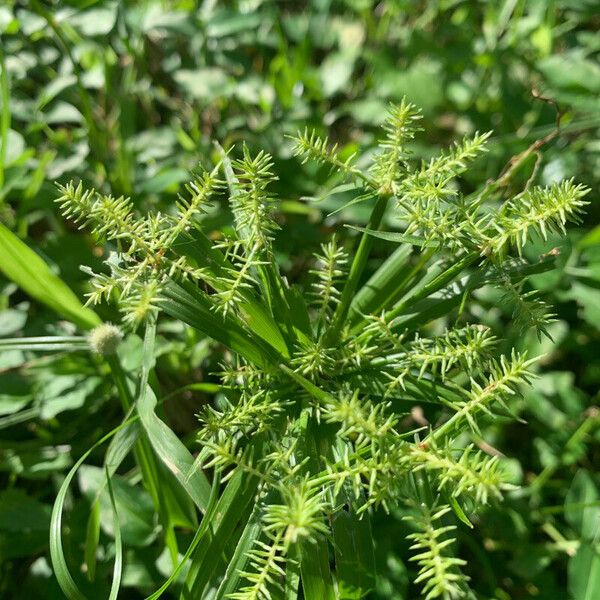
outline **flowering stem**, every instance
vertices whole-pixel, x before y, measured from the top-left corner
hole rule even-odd
[[[340,301],[334,315],[332,323],[325,335],[325,344],[331,344],[339,335],[339,333],[345,321],[353,298],[355,294],[373,244],[373,237],[369,234],[365,232],[362,236],[356,253],[350,269],[349,275],[341,295]],[[378,229],[382,221],[386,209],[389,195],[382,195],[378,197],[368,222],[367,229],[374,230]]]

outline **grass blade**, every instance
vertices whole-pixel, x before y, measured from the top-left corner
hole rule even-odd
[[[5,164],[7,152],[8,138],[8,133],[10,126],[11,116],[9,103],[10,99],[9,79],[6,64],[4,51],[0,47],[0,97],[2,105],[0,116],[0,191],[4,186]]]
[[[176,579],[198,545],[203,539],[206,534],[209,530],[217,502],[220,483],[220,475],[218,471],[215,471],[211,492],[207,508],[201,524],[196,533],[185,554],[169,578],[165,581],[161,587],[152,594],[145,599],[147,600],[158,600]]]
[[[241,579],[241,573],[246,570],[249,560],[249,552],[261,534],[263,526],[260,516],[261,514],[261,503],[256,503],[236,547],[234,554],[227,567],[223,580],[216,593],[214,600],[224,600],[227,596],[235,591]]]
[[[113,579],[109,596],[109,600],[117,600],[119,590],[121,581],[122,571],[122,563],[123,553],[121,533],[117,508],[111,481],[111,475],[109,472],[108,467],[105,467],[105,471],[108,490],[111,505],[113,514],[115,543],[115,558],[113,570]]]
[[[305,600],[336,600],[336,596],[329,564],[329,554],[327,541],[323,537],[311,542],[307,540],[303,540],[300,544],[300,549],[301,563],[300,563],[302,586]]]
[[[325,342],[330,343],[336,339],[344,324],[349,310],[352,299],[358,287],[359,282],[367,262],[368,257],[372,247],[373,239],[369,234],[363,233],[357,250],[351,265],[350,270],[330,327],[325,336]],[[388,196],[380,196],[377,199],[368,223],[370,229],[374,229],[378,228],[382,220],[387,206],[388,200]]]
[[[91,350],[87,338],[79,336],[66,336],[62,337],[56,336],[46,336],[42,337],[16,338],[0,339],[0,349],[5,351],[12,350],[46,351],[57,351],[72,352],[86,350]]]
[[[206,543],[198,548],[193,558],[181,597],[186,600],[190,600],[203,597],[204,590],[209,581],[217,576],[219,564],[223,557],[223,552],[227,544],[235,534],[239,523],[247,512],[248,506],[256,494],[257,482],[255,478],[249,476],[240,469],[237,469],[229,481],[225,490],[220,498],[211,523],[211,534]]]
[[[194,468],[194,460],[191,454],[171,429],[155,415],[156,398],[153,391],[148,384],[148,378],[154,358],[154,341],[156,329],[155,319],[151,319],[147,326],[144,341],[144,356],[138,398],[136,404],[142,425],[155,452],[162,461],[173,474],[199,509],[205,512],[209,502],[211,487],[203,473]]]
[[[406,278],[401,275],[403,271],[407,270],[407,262],[412,250],[412,245],[404,244],[395,250],[392,254],[363,286],[353,299],[350,310],[350,320],[354,320],[362,314],[377,314],[385,307],[389,300],[396,295],[398,289],[404,282]]]
[[[336,575],[340,596],[344,598],[362,598],[375,587],[375,560],[371,525],[368,513],[359,518],[356,513],[342,510],[337,513],[333,520],[332,526],[333,532],[333,544],[335,552]]]
[[[388,241],[412,245],[416,245],[421,247],[432,246],[433,244],[428,243],[422,238],[398,232],[394,232],[382,231],[359,227],[358,226],[346,225],[349,229],[353,229],[364,233],[370,236]]]
[[[159,301],[160,306],[167,314],[188,324],[243,356],[251,362],[261,364],[274,362],[278,360],[278,353],[260,338],[252,337],[241,325],[238,320],[229,315],[224,319],[212,310],[197,288],[192,293],[179,284],[171,284],[164,293],[166,299]]]
[[[53,508],[51,518],[49,544],[51,560],[55,575],[60,586],[68,600],[86,600],[86,596],[81,592],[72,577],[67,565],[62,544],[62,513],[67,492],[74,477],[80,467],[93,451],[115,435],[132,421],[128,418],[116,428],[109,432],[84,453],[80,459],[75,463],[65,478],[58,492]]]
[[[285,600],[297,600],[300,583],[300,556],[298,544],[295,544],[290,547],[286,562],[286,575],[284,589],[284,596]]]
[[[445,287],[457,277],[480,257],[477,253],[471,253],[464,256],[454,264],[421,287],[415,288],[399,303],[391,310],[388,316],[391,319],[400,314],[406,309],[409,304],[411,305],[429,296]]]
[[[60,315],[76,324],[83,329],[90,329],[101,323],[99,316],[90,309],[83,306],[75,294],[59,277],[55,275],[41,258],[4,225],[0,223],[0,270],[30,296],[54,310]]]
[[[94,581],[95,577],[97,560],[96,556],[100,533],[100,502],[98,498],[93,504],[91,509],[86,531],[86,539],[84,553],[84,559],[86,567],[86,574],[89,581]]]

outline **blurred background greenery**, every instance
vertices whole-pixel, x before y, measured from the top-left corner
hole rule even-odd
[[[596,192],[600,178],[600,6],[597,0],[390,0],[238,1],[146,0],[139,2],[5,0],[0,7],[0,223],[23,238],[82,298],[86,281],[79,264],[97,264],[104,251],[58,216],[55,183],[77,178],[101,190],[130,196],[140,210],[170,210],[183,183],[197,164],[210,164],[216,139],[225,147],[245,141],[252,150],[264,149],[274,155],[278,174],[278,218],[287,231],[275,241],[280,260],[290,280],[298,279],[325,234],[335,230],[350,243],[353,235],[341,223],[365,223],[362,205],[345,206],[351,196],[326,170],[298,164],[287,136],[308,125],[328,133],[345,153],[371,148],[388,104],[406,97],[423,108],[425,132],[414,144],[415,157],[425,159],[467,132],[493,130],[489,153],[460,185],[472,189],[499,173],[511,158],[538,142],[539,149],[522,168],[521,184],[531,178],[543,184],[570,176],[592,188],[586,221],[564,238],[537,244],[530,252],[539,255],[559,246],[558,269],[533,279],[557,312],[550,339],[519,338],[499,297],[480,292],[477,317],[532,353],[544,353],[538,381],[513,407],[520,420],[495,423],[485,434],[492,448],[509,456],[518,490],[480,516],[477,533],[460,532],[461,552],[469,557],[473,587],[480,598],[600,599],[599,411],[600,351],[600,210]],[[94,359],[81,356],[38,356],[11,350],[0,355],[0,594],[3,598],[63,598],[53,579],[48,556],[48,525],[52,502],[68,467],[121,418],[120,407]],[[124,584],[129,598],[139,598],[155,588],[169,568],[149,498],[131,473],[116,492],[130,511],[121,511],[123,534],[128,546]],[[209,381],[218,367],[219,353],[208,340],[164,322],[160,334],[160,380],[166,392],[191,382]],[[0,337],[72,332],[72,328],[0,275]],[[395,528],[375,522],[380,565],[386,565],[373,598],[416,598],[400,541],[406,533],[399,519]],[[86,466],[71,497],[67,551],[74,557],[81,553],[90,501],[98,487],[100,468]],[[192,394],[164,407],[173,429],[191,441],[202,394]],[[139,366],[141,341],[131,334],[121,348],[129,369]],[[205,217],[209,228],[228,227],[232,218],[226,206],[217,206]],[[107,597],[109,559],[98,566],[98,598]],[[112,533],[108,502],[102,536],[108,549]],[[390,245],[378,243],[379,258],[389,255]],[[101,309],[104,319],[118,319],[109,307]]]

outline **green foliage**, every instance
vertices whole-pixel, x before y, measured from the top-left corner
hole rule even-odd
[[[447,600],[464,596],[464,587],[468,579],[457,570],[466,563],[463,560],[449,556],[447,548],[456,541],[446,535],[455,529],[453,525],[441,526],[436,522],[450,511],[450,507],[445,507],[432,513],[428,506],[423,506],[419,515],[411,518],[417,525],[418,531],[407,536],[415,542],[410,549],[417,552],[411,559],[417,561],[420,570],[417,582],[425,581],[423,593],[426,600],[440,597]]]
[[[200,417],[200,452],[194,468],[217,469],[228,479],[240,472],[258,483],[255,498],[264,527],[248,554],[240,575],[245,582],[230,597],[241,599],[269,598],[278,590],[284,591],[297,545],[303,537],[312,543],[332,535],[326,521],[343,507],[366,520],[378,507],[388,511],[416,503],[424,506],[419,533],[413,534],[420,572],[414,583],[423,582],[426,598],[455,598],[468,580],[458,569],[466,562],[447,554],[451,541],[443,538],[455,526],[436,524],[451,508],[437,505],[449,493],[455,503],[468,500],[480,508],[506,488],[496,458],[454,448],[458,436],[470,429],[479,434],[481,417],[508,406],[521,384],[530,382],[532,361],[513,349],[509,358],[494,353],[494,341],[485,327],[449,328],[442,336],[428,338],[418,333],[430,320],[425,312],[417,312],[417,323],[410,330],[402,326],[400,295],[384,301],[382,317],[363,315],[363,324],[350,329],[347,306],[353,301],[346,291],[360,275],[363,247],[359,246],[347,277],[341,268],[348,260],[333,240],[324,246],[316,274],[317,306],[307,314],[312,326],[302,334],[286,327],[292,308],[287,299],[292,290],[281,276],[270,238],[275,224],[269,211],[274,199],[268,187],[274,180],[271,158],[263,152],[253,159],[246,147],[241,160],[232,163],[224,153],[220,165],[202,179],[204,186],[192,185],[198,199],[220,191],[216,172],[221,165],[229,182],[229,196],[234,216],[234,232],[211,246],[217,269],[208,263],[200,269],[191,256],[176,254],[175,239],[193,242],[191,228],[201,229],[195,200],[187,203],[176,219],[133,216],[129,200],[100,197],[90,203],[90,194],[71,184],[60,188],[63,213],[90,223],[96,236],[114,241],[120,251],[106,262],[113,274],[101,276],[111,290],[129,298],[132,286],[141,279],[155,291],[179,286],[195,302],[218,314],[224,329],[234,322],[251,340],[260,335],[267,344],[256,361],[240,353],[226,371],[226,401],[220,410],[208,405]],[[484,218],[476,214],[482,205],[480,195],[464,198],[444,191],[482,147],[485,135],[466,141],[414,171],[403,157],[403,146],[415,133],[407,124],[418,114],[410,104],[391,109],[383,142],[370,176],[350,168],[366,190],[382,197],[396,196],[401,211],[410,198],[438,227],[426,237],[422,235],[420,210],[402,215],[409,233],[421,235],[422,245],[433,243],[439,254],[479,251],[478,270],[494,269],[509,250],[514,231],[522,231],[524,214],[510,209],[517,201],[507,200]],[[392,386],[384,384],[382,395],[375,387],[382,375],[401,388],[403,402],[416,400],[406,384],[434,383],[437,392],[428,399],[451,411],[419,441],[418,430],[402,425],[402,404],[385,400]],[[535,192],[538,228],[544,233],[544,220],[575,218],[586,189],[570,184]],[[139,391],[144,398],[157,312],[174,310],[157,292],[142,315],[137,304],[121,301],[125,323],[146,322],[146,355]],[[350,169],[319,137],[297,137],[297,150],[346,174]],[[264,319],[278,329],[291,356],[287,359],[249,317],[248,306],[259,305]],[[447,242],[465,237],[456,228],[455,204],[471,215],[469,237],[473,245]],[[448,268],[438,290],[454,284],[471,263],[463,261],[461,269]],[[490,239],[492,230],[504,240],[493,254],[478,246],[479,240]],[[429,492],[411,484],[411,475],[425,482]],[[204,322],[187,322],[207,333]],[[560,189],[560,209],[551,210]],[[210,289],[204,292],[193,281],[201,282]],[[528,236],[519,236],[519,252]],[[343,292],[335,287],[343,279]],[[319,447],[319,458],[310,449]]]

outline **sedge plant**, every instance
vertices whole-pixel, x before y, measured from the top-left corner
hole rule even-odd
[[[463,598],[470,594],[467,564],[457,553],[455,528],[488,503],[497,502],[510,486],[499,458],[485,453],[468,440],[480,438],[482,424],[509,411],[521,385],[532,380],[534,359],[514,350],[502,354],[493,331],[476,321],[469,310],[473,293],[484,286],[499,287],[518,327],[545,334],[552,315],[541,299],[523,289],[528,276],[553,268],[553,253],[529,263],[521,252],[532,236],[564,231],[567,221],[578,221],[588,189],[567,180],[544,188],[528,184],[519,194],[507,195],[506,175],[467,195],[461,193],[458,179],[486,149],[487,134],[468,137],[426,163],[412,160],[409,149],[422,115],[406,101],[391,107],[375,154],[368,169],[354,156],[343,156],[335,145],[308,129],[293,139],[298,157],[330,168],[353,189],[354,201],[371,205],[371,215],[354,248],[339,234],[326,241],[299,285],[288,280],[276,260],[274,250],[277,199],[270,190],[277,177],[270,155],[242,150],[237,160],[222,150],[215,168],[196,173],[171,214],[137,214],[128,198],[106,195],[76,184],[61,185],[59,202],[65,215],[111,245],[105,271],[91,274],[90,304],[117,301],[124,317],[120,325],[101,324],[89,337],[94,349],[109,361],[129,413],[113,436],[105,469],[107,486],[126,453],[137,445],[170,471],[194,504],[199,523],[189,549],[177,553],[177,531],[171,530],[176,568],[154,597],[179,584],[182,598],[231,598],[242,600],[303,597],[308,600],[363,597],[376,587],[377,567],[370,521],[374,511],[401,513],[412,532],[407,541],[415,566],[414,583],[426,600]],[[156,414],[154,351],[156,324],[164,315],[199,330],[225,348],[217,399],[200,409],[193,454]],[[61,542],[61,516],[66,490],[81,459],[62,486],[53,517],[51,542],[54,567],[67,597],[81,595],[67,565]],[[144,331],[144,363],[137,382],[124,377],[113,352],[128,327]],[[228,200],[235,227],[216,236],[203,229],[203,215],[210,203]],[[365,273],[376,237],[396,245],[389,256],[369,278]],[[117,535],[112,596],[116,598],[121,574],[122,549]],[[393,215],[398,231],[384,230],[385,215]],[[415,407],[425,407],[426,418],[413,419]],[[40,350],[53,342],[38,340]],[[118,533],[118,504],[113,504]]]

